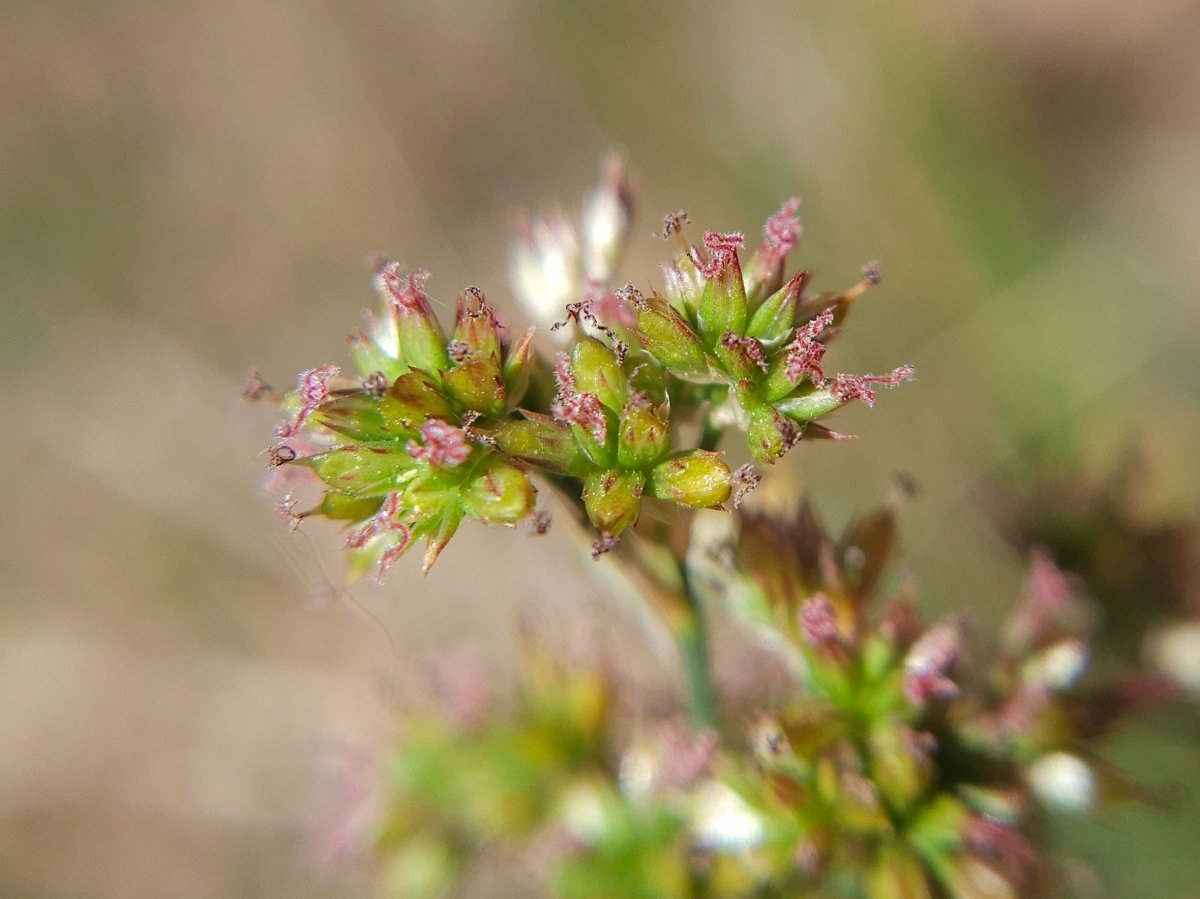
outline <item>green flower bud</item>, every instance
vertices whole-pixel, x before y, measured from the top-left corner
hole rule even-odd
[[[796,309],[801,293],[810,273],[806,270],[796,274],[780,289],[766,299],[752,315],[746,331],[747,335],[754,337],[766,345],[772,347],[782,342],[793,329],[796,318]]]
[[[885,721],[873,728],[868,738],[869,762],[873,779],[889,806],[896,812],[905,812],[924,794],[933,776],[932,756],[933,740],[931,735],[917,732],[897,722]]]
[[[501,344],[497,328],[497,321],[481,290],[475,287],[468,287],[459,298],[456,309],[456,324],[454,338],[456,344],[465,345],[471,358],[492,360],[498,367],[501,355]]]
[[[589,474],[584,478],[583,499],[589,520],[603,535],[615,538],[636,522],[639,515],[641,498],[646,479],[645,475],[635,471],[611,470]]]
[[[423,270],[402,273],[397,262],[386,262],[380,268],[376,276],[377,289],[395,312],[398,346],[398,358],[408,367],[430,373],[443,371],[450,363],[446,351],[446,338],[433,312],[423,286],[429,274]]]
[[[625,288],[625,294],[634,306],[637,325],[637,335],[649,353],[666,368],[679,375],[700,375],[708,373],[708,364],[704,349],[697,337],[680,314],[656,293],[648,300],[630,285]]]
[[[310,469],[323,481],[333,489],[349,497],[379,497],[395,489],[415,464],[407,455],[378,448],[353,446],[346,446],[305,457],[297,458],[292,464],[301,465]]]
[[[393,398],[386,396],[380,397],[361,392],[334,397],[319,406],[311,415],[311,420],[349,438],[356,443],[394,445],[411,436],[415,429],[408,425],[401,413],[400,404]]]
[[[775,408],[786,417],[797,422],[806,422],[814,420],[839,408],[844,402],[832,389],[822,388],[783,400],[775,404]]]
[[[581,423],[572,421],[569,426],[577,446],[593,466],[605,469],[615,466],[615,429],[616,417],[611,411],[599,404],[594,394],[582,394],[584,400],[591,399],[595,405],[589,408],[585,404],[582,416],[586,419]]]
[[[933,893],[921,863],[904,844],[896,841],[889,841],[882,844],[878,849],[868,877],[868,895],[874,899],[932,899]]]
[[[536,493],[527,475],[517,467],[492,454],[483,463],[459,494],[463,511],[475,519],[492,524],[510,525],[527,517],[534,508]]]
[[[748,389],[752,389],[755,382],[769,369],[762,346],[754,337],[740,336],[731,331],[726,331],[713,348],[713,355],[722,370],[735,380],[746,383]]]
[[[349,337],[349,349],[356,366],[364,377],[374,372],[381,372],[389,383],[408,369],[394,354],[398,349],[398,342],[395,325],[395,314],[391,308],[386,308],[383,319],[379,319],[369,312],[366,313],[367,333],[360,332]]]
[[[579,476],[593,470],[593,466],[584,455],[576,443],[569,426],[554,421],[547,417],[526,413],[527,419],[508,419],[483,432],[494,441],[497,450],[516,461],[536,467],[552,473]]]
[[[937,872],[944,869],[946,859],[955,855],[959,851],[964,833],[971,819],[971,812],[961,801],[947,793],[939,793],[912,819],[906,831],[909,841],[926,865]]]
[[[737,251],[744,242],[741,233],[721,234],[707,232],[704,238],[705,246],[714,256],[706,262],[694,262],[706,279],[696,306],[696,318],[700,333],[706,345],[713,346],[727,330],[739,335],[744,334],[747,311],[746,293]]]
[[[417,899],[433,899],[448,894],[454,887],[462,866],[462,860],[449,841],[430,833],[413,836],[396,849],[385,870],[384,877],[389,894]]]
[[[302,513],[297,517],[321,516],[332,520],[355,521],[362,521],[376,514],[379,510],[382,500],[380,496],[357,498],[334,492],[326,492],[318,505],[307,511]]]
[[[621,410],[628,400],[627,377],[611,350],[597,339],[590,337],[581,337],[572,348],[571,367],[576,393],[590,393],[595,395],[603,406],[615,412]]]
[[[710,508],[718,506],[729,498],[731,491],[731,472],[717,453],[698,449],[674,454],[652,468],[648,485],[648,495],[693,508]]]
[[[669,451],[670,439],[669,428],[652,407],[644,402],[630,401],[622,411],[618,424],[617,460],[620,467],[628,469],[644,469],[657,463]]]
[[[505,387],[499,364],[493,358],[478,358],[468,357],[444,373],[443,378],[446,391],[461,406],[488,416],[502,416],[507,408]]]
[[[873,782],[856,773],[843,770],[838,781],[838,801],[836,806],[841,825],[851,832],[863,834],[882,834],[892,832],[893,826],[880,799],[878,788]]]
[[[412,371],[398,377],[388,389],[387,396],[395,402],[388,405],[389,414],[400,427],[415,432],[425,420],[432,418],[447,420],[455,418],[451,405],[437,384],[430,375],[419,371]]]
[[[747,441],[751,453],[758,462],[772,462],[794,446],[801,436],[799,428],[772,406],[760,406],[750,411],[750,421],[747,430]]]
[[[532,327],[527,331],[514,343],[508,347],[502,366],[502,371],[509,407],[514,407],[521,402],[528,388],[530,377],[530,365],[533,331]]]

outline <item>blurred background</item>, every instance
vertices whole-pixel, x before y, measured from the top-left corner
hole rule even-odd
[[[653,279],[662,245],[649,237],[662,213],[684,206],[698,227],[755,231],[786,196],[804,197],[800,259],[823,290],[849,285],[866,259],[881,259],[885,278],[830,356],[839,370],[878,371],[911,361],[921,380],[835,422],[862,440],[797,450],[794,468],[834,525],[877,502],[902,470],[924,488],[906,513],[905,562],[931,611],[968,606],[985,628],[1020,591],[1023,561],[1002,543],[977,507],[979,486],[1048,453],[1101,473],[1132,447],[1141,451],[1146,516],[1194,515],[1200,507],[1200,55],[1200,6],[1188,1],[1015,0],[842,4],[745,3],[343,2],[114,0],[110,3],[0,3],[0,399],[5,504],[0,559],[0,896],[369,896],[374,884],[365,862],[321,863],[356,772],[369,771],[392,730],[391,699],[432,650],[473,644],[498,674],[509,669],[512,632],[523,615],[613,631],[612,607],[562,531],[541,541],[467,526],[426,579],[409,557],[385,586],[340,591],[337,534],[319,527],[291,537],[258,490],[274,413],[238,400],[248,367],[286,387],[299,369],[345,360],[342,338],[373,300],[366,257],[377,252],[432,269],[431,294],[448,302],[470,282],[507,307],[506,245],[519,212],[575,206],[608,148],[624,150],[643,190],[627,275]],[[1199,798],[1168,813],[1138,806],[1061,830],[1070,852],[1095,870],[1111,897],[1197,897]],[[1152,721],[1114,745],[1112,757],[1145,783],[1200,788],[1200,729]],[[672,662],[646,652],[648,669],[669,678]]]

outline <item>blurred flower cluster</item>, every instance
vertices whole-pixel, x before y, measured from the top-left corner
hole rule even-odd
[[[1104,476],[1088,475],[1081,464],[1045,464],[993,485],[982,494],[983,505],[1000,532],[1019,552],[1047,557],[1076,579],[1093,602],[1097,641],[1112,664],[1135,669],[1147,663],[1194,697],[1200,697],[1200,520],[1158,519],[1139,510],[1139,486],[1145,486],[1145,463],[1133,452]]]
[[[727,708],[720,731],[690,731],[680,722],[618,715],[619,677],[555,663],[543,648],[529,648],[517,703],[465,721],[439,714],[412,717],[390,763],[380,847],[396,896],[444,896],[477,859],[499,852],[552,894],[570,897],[960,897],[967,898],[1060,895],[1063,887],[1039,824],[1047,808],[1075,814],[1143,794],[1096,754],[1104,738],[1125,715],[1162,697],[1139,680],[1087,683],[1089,618],[1057,569],[1040,558],[995,645],[971,648],[960,620],[923,624],[910,596],[877,597],[875,589],[896,540],[894,512],[885,508],[854,523],[836,540],[829,536],[807,503],[788,515],[745,513],[723,550],[730,560],[719,588],[763,637],[761,654],[746,664],[766,669],[769,656],[783,657],[790,675],[787,693],[752,708]]]
[[[1132,665],[1116,670],[1091,664],[1102,618],[1045,551],[1033,552],[1026,588],[995,639],[974,645],[965,618],[924,623],[911,595],[879,595],[898,538],[894,504],[852,523],[835,539],[805,502],[773,514],[742,500],[762,479],[751,465],[727,466],[722,447],[769,465],[805,439],[844,437],[819,420],[913,376],[907,365],[878,376],[832,373],[825,356],[856,299],[880,280],[873,263],[847,291],[809,293],[807,269],[789,275],[786,261],[800,240],[799,200],[789,200],[768,218],[750,255],[742,233],[708,231],[692,242],[683,211],[666,216],[660,233],[673,249],[658,284],[619,283],[614,274],[630,230],[633,194],[620,161],[610,160],[577,220],[561,214],[526,224],[511,255],[513,290],[533,325],[548,327],[554,355],[541,355],[529,331],[510,333],[478,287],[463,290],[450,334],[434,316],[424,273],[381,262],[374,277],[383,306],[350,341],[356,375],[327,364],[307,371],[280,401],[285,414],[268,455],[283,512],[294,525],[316,515],[344,523],[353,570],[383,573],[421,539],[428,570],[465,518],[543,532],[549,523],[534,486],[555,491],[589,528],[594,559],[604,555],[677,640],[689,718],[630,714],[616,668],[586,666],[528,644],[514,703],[491,703],[483,677],[458,676],[434,712],[408,715],[388,766],[377,845],[392,894],[443,897],[500,858],[519,863],[526,889],[568,897],[838,897],[999,899],[1059,894],[1054,859],[1040,829],[1047,808],[1084,813],[1107,801],[1145,795],[1097,754],[1105,737],[1130,713],[1175,694],[1173,685]],[[706,622],[717,603],[761,638],[742,669],[749,680],[783,669],[787,687],[736,705],[711,675]],[[1053,545],[1054,525],[1012,512],[1006,519],[1023,544]],[[1111,518],[1100,541],[1118,541],[1136,555],[1161,542]],[[306,480],[320,492],[318,502],[302,510],[293,493]]]

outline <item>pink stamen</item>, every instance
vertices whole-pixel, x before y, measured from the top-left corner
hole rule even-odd
[[[348,532],[346,539],[346,546],[353,549],[362,549],[371,541],[378,537],[389,537],[393,542],[385,550],[379,559],[377,577],[382,580],[390,566],[405,552],[409,545],[411,537],[409,528],[400,518],[402,507],[402,497],[400,493],[394,492],[388,495],[377,513],[365,521],[360,527]]]
[[[307,419],[329,396],[328,381],[341,371],[337,365],[327,364],[301,373],[298,380],[297,393],[302,404],[291,422],[282,422],[275,428],[275,436],[285,439],[294,435],[302,428]]]
[[[835,644],[839,638],[835,612],[832,605],[823,593],[816,593],[801,606],[798,613],[799,621],[804,638],[810,645],[817,647]]]
[[[725,233],[708,231],[704,233],[703,241],[705,248],[713,255],[705,260],[698,250],[692,250],[688,255],[698,271],[705,277],[710,279],[716,277],[729,265],[737,260],[737,251],[744,246],[744,235],[740,232],[729,232]]]
[[[447,468],[457,467],[468,458],[472,449],[464,431],[440,419],[432,418],[425,421],[420,429],[425,446],[421,446],[410,440],[406,446],[406,451],[412,458],[425,461],[434,467]]]
[[[862,375],[840,374],[835,377],[832,389],[833,394],[840,402],[847,403],[857,400],[862,402],[872,407],[876,399],[876,393],[872,388],[877,386],[891,388],[901,383],[915,379],[915,371],[912,366],[904,365],[885,375]]]
[[[551,404],[551,411],[556,420],[577,425],[588,430],[597,443],[604,444],[607,434],[607,422],[597,396],[589,392],[575,394],[575,382],[569,359],[564,353],[559,353],[556,359],[555,370],[555,378],[557,390],[556,400]]]
[[[913,706],[922,707],[932,699],[951,699],[959,693],[959,687],[947,676],[959,654],[961,637],[957,628],[949,624],[938,624],[927,631],[912,647],[905,658],[902,688],[905,696]]]
[[[801,378],[808,374],[816,387],[824,384],[825,378],[821,365],[827,346],[817,339],[821,333],[832,324],[834,317],[833,310],[827,310],[798,329],[794,338],[787,350],[784,374],[791,383],[798,383]]]
[[[781,262],[797,244],[802,231],[801,223],[795,214],[801,204],[801,199],[793,197],[784,202],[778,211],[766,220],[763,231],[764,239],[758,251],[768,264]]]
[[[721,336],[720,343],[725,349],[737,351],[749,362],[758,366],[762,371],[767,371],[769,366],[763,352],[762,344],[756,339],[750,336],[740,336],[732,331],[727,331]]]
[[[386,293],[391,304],[398,311],[422,311],[428,303],[423,285],[431,275],[426,269],[415,269],[406,273],[402,272],[399,263],[389,260],[381,265],[376,276],[378,286]]]

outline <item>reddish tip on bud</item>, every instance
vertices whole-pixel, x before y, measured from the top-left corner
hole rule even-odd
[[[769,217],[762,229],[762,241],[755,252],[750,268],[751,280],[757,283],[752,293],[757,293],[757,286],[771,290],[777,289],[784,276],[784,265],[788,255],[798,244],[802,230],[796,212],[800,207],[800,197],[793,197],[785,202],[774,215]]]
[[[1035,850],[1026,838],[1013,828],[992,818],[983,816],[973,816],[965,827],[964,841],[973,853],[986,861],[993,862],[1010,878],[1019,882],[1037,866],[1037,856]]]
[[[911,647],[904,661],[903,689],[906,699],[915,707],[925,707],[931,700],[952,698],[959,693],[958,686],[947,676],[957,659],[961,646],[961,632],[954,625],[943,623],[932,627]]]
[[[798,614],[801,631],[806,641],[813,647],[820,647],[834,645],[839,641],[839,634],[835,612],[832,605],[823,593],[816,593],[801,605]]]
[[[527,531],[530,536],[538,537],[543,536],[549,531],[552,521],[552,515],[547,511],[536,507],[532,512],[527,522]]]
[[[777,212],[768,218],[764,226],[764,243],[773,253],[786,255],[798,242],[802,229],[801,224],[796,214],[801,204],[801,198],[793,197],[785,201]]]
[[[430,276],[430,271],[423,269],[415,269],[404,274],[399,263],[394,261],[384,261],[380,265],[376,274],[376,281],[378,288],[389,300],[397,310],[422,311],[427,304],[424,285]]]
[[[769,366],[764,354],[762,345],[756,338],[749,336],[741,336],[728,329],[721,335],[719,343],[722,348],[736,355],[740,363],[739,367],[748,369],[752,366],[756,366],[764,372],[768,371]]]
[[[738,251],[745,245],[744,235],[740,232],[718,232],[706,231],[703,238],[704,247],[712,254],[710,258],[704,259],[697,250],[690,254],[692,262],[700,273],[710,279],[718,276],[731,262],[736,260]]]
[[[859,297],[869,289],[881,283],[882,277],[877,261],[869,261],[860,270],[862,280],[844,291],[839,297],[842,316],[844,314],[848,304]]]
[[[660,736],[663,781],[673,786],[682,787],[691,786],[711,771],[720,747],[720,739],[715,731],[707,730],[697,733],[688,728],[675,726],[664,728]]]
[[[251,369],[248,374],[241,395],[242,400],[246,402],[273,401],[278,401],[279,397],[270,385],[265,382],[257,369]]]

